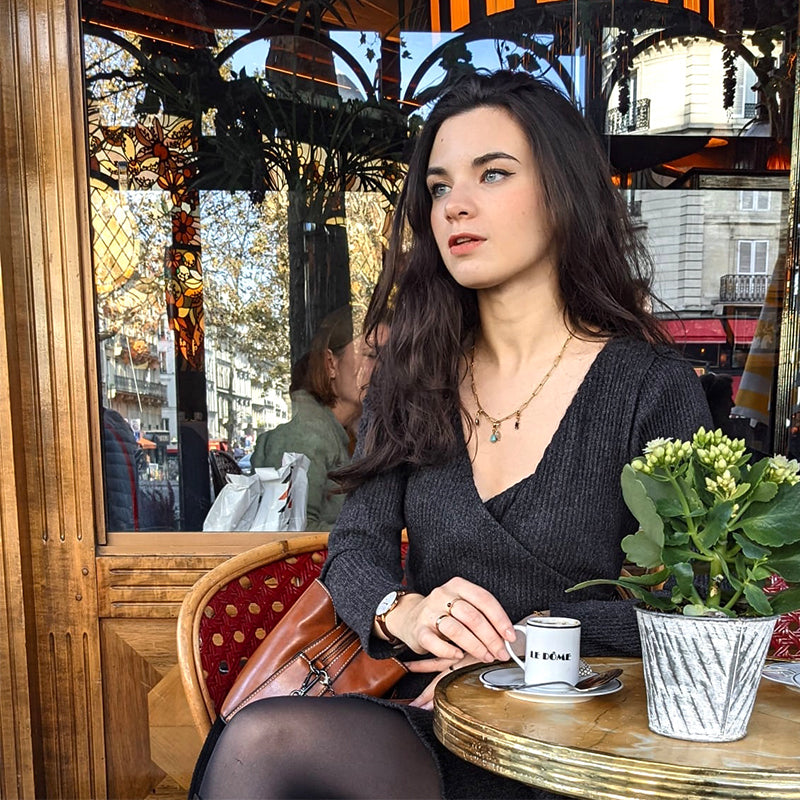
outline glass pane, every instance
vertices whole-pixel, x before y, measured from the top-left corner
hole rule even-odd
[[[729,382],[731,411],[719,420],[745,434],[752,448],[772,448],[780,310],[783,306],[797,4],[536,2],[524,6],[453,4],[448,0],[406,4],[402,17],[388,7],[324,0],[296,7],[229,0],[203,0],[168,11],[147,1],[124,6],[102,0],[84,4],[84,57],[89,125],[90,187],[108,527],[132,530],[201,530],[229,472],[248,472],[272,437],[263,435],[301,416],[308,354],[345,308],[346,327],[357,344],[336,358],[365,353],[357,337],[382,261],[391,215],[415,135],[440,92],[461,74],[478,69],[520,69],[553,83],[579,107],[604,141],[616,181],[653,253],[660,317],[699,372]],[[358,415],[356,410],[335,418],[345,461]],[[784,405],[797,402],[796,376],[783,385]],[[330,489],[317,458],[323,499]],[[350,359],[363,384],[369,369]]]

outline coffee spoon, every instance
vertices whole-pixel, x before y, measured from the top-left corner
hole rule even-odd
[[[580,680],[576,684],[571,684],[566,681],[552,681],[540,683],[529,684],[524,682],[496,687],[505,690],[515,690],[533,688],[538,688],[553,685],[564,685],[579,692],[585,692],[594,690],[610,682],[622,674],[623,670],[619,668],[615,668],[604,672],[594,674]]]

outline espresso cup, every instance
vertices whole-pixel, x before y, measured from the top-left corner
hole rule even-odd
[[[558,617],[532,617],[524,624],[513,625],[515,629],[524,634],[525,648],[523,660],[512,650],[511,643],[506,642],[506,648],[513,659],[523,669],[525,684],[536,684],[554,681],[564,681],[573,685],[579,680],[580,645],[581,623],[577,619]]]

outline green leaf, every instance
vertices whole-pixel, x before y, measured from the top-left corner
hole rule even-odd
[[[785,483],[779,487],[774,500],[769,503],[755,503],[749,506],[740,519],[739,526],[751,540],[768,547],[776,547],[791,544],[800,541],[800,483],[793,486]]]
[[[620,579],[630,583],[642,586],[651,586],[663,583],[671,574],[670,570],[663,569],[656,572],[647,572],[638,576],[626,576]]]
[[[758,484],[762,481],[764,474],[769,466],[769,458],[763,458],[751,466],[745,466],[740,469],[742,480],[749,482],[752,485]]]
[[[741,550],[747,558],[759,560],[769,555],[771,551],[751,541],[739,532],[733,532],[733,538],[741,548]]]
[[[783,614],[792,612],[800,609],[800,587],[793,587],[775,594],[769,599],[773,614]]]
[[[668,598],[661,595],[657,595],[639,586],[633,586],[629,587],[629,591],[637,598],[649,606],[664,611],[673,611],[677,606]]]
[[[796,543],[782,548],[772,553],[765,565],[790,583],[800,583],[800,543]]]
[[[701,499],[694,484],[694,479],[690,480],[681,479],[678,482],[683,491],[690,509],[690,517],[703,516],[706,512],[706,505]]]
[[[753,584],[747,584],[744,588],[744,594],[748,603],[755,612],[761,616],[768,616],[774,614],[773,607],[761,588]]]
[[[767,502],[772,500],[778,492],[778,486],[776,483],[769,481],[764,481],[755,488],[751,496],[751,500],[755,502]]]
[[[707,550],[714,547],[727,530],[727,524],[732,514],[733,504],[731,501],[725,501],[712,507],[708,513],[705,525],[698,536],[701,547]]]
[[[682,545],[688,543],[690,539],[688,532],[683,530],[676,530],[671,527],[665,527],[665,547],[672,547]]]
[[[684,597],[696,602],[700,599],[694,584],[694,572],[691,564],[686,562],[673,564],[672,570],[677,586]]]
[[[655,499],[655,506],[658,514],[662,517],[678,517],[683,515],[683,509],[679,501],[674,498],[668,498],[664,499]]]
[[[764,581],[772,575],[772,570],[764,565],[758,565],[751,568],[750,573],[752,580],[757,581]]]
[[[668,611],[675,609],[675,604],[665,597],[653,593],[644,588],[632,578],[620,578],[616,579],[598,579],[582,582],[565,590],[568,593],[591,586],[602,585],[617,585],[626,588],[635,597],[643,601],[649,605],[660,610]]]
[[[695,617],[706,616],[711,609],[701,603],[684,605],[683,610],[683,614],[686,616]]]
[[[652,535],[640,529],[637,533],[629,535],[623,538],[621,545],[629,560],[639,566],[648,569],[660,566],[662,562],[663,529],[660,542],[656,535]]]
[[[666,566],[670,567],[676,564],[689,561],[696,559],[698,554],[692,549],[680,547],[665,547],[662,551],[662,563]]]
[[[663,522],[656,510],[655,504],[649,495],[643,482],[639,478],[639,474],[628,464],[623,467],[621,478],[621,486],[624,500],[629,509],[639,523],[642,530],[651,537],[653,541],[660,548],[663,544],[664,535],[663,530]],[[655,481],[648,480],[648,488],[652,488]],[[639,566],[647,566],[643,564]]]
[[[744,482],[746,483],[739,483],[737,486],[731,499],[735,500],[739,499],[745,495],[749,492],[751,488],[751,484]]]

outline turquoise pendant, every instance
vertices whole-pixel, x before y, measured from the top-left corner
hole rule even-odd
[[[489,438],[490,443],[495,443],[499,441],[501,437],[500,432],[498,428],[493,428],[492,432]]]

